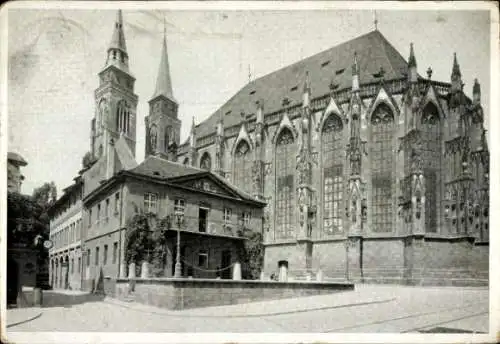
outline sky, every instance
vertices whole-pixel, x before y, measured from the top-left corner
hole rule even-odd
[[[124,27],[130,70],[136,79],[135,92],[138,96],[136,161],[144,160],[144,118],[148,113],[147,101],[153,96],[161,49],[164,17],[166,22],[169,59],[174,95],[179,103],[179,117],[182,121],[181,143],[187,138],[193,116],[196,124],[207,118],[250,80],[374,30],[374,10],[289,10],[285,8],[269,10],[141,10],[123,9]],[[97,9],[10,9],[8,15],[8,150],[21,154],[29,164],[22,169],[25,179],[21,192],[27,194],[45,182],[55,181],[58,192],[70,184],[81,167],[81,159],[90,148],[90,122],[95,113],[94,92],[98,85],[97,73],[104,67],[107,47],[111,39],[116,11]],[[465,93],[471,96],[474,77],[481,83],[483,105],[488,129],[490,90],[490,20],[488,11],[433,11],[376,10],[378,29],[406,59],[409,54],[409,44],[413,41],[419,72],[423,76],[428,67],[432,67],[434,80],[449,82],[454,52],[456,52],[465,84]]]

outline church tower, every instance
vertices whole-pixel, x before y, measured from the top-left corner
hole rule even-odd
[[[161,51],[160,61],[154,94],[149,102],[149,115],[145,118],[146,134],[145,157],[152,155],[160,156],[165,159],[175,161],[177,156],[177,147],[179,146],[181,121],[178,118],[178,104],[173,95],[169,66],[167,49],[166,30],[164,26],[163,44]]]
[[[138,97],[134,92],[134,88],[135,78],[130,74],[128,63],[129,57],[127,51],[123,27],[122,10],[118,10],[114,26],[114,30],[111,41],[107,51],[107,56],[105,66],[99,74],[99,85],[95,92],[96,113],[91,126],[91,151],[94,157],[98,159],[107,154],[114,143],[122,134],[126,142],[133,155],[135,156],[136,136],[136,110],[138,101]]]

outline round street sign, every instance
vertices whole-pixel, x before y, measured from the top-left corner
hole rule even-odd
[[[53,245],[52,241],[50,240],[45,240],[43,244],[43,245],[46,249],[50,249]]]

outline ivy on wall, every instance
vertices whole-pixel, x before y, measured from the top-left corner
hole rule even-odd
[[[253,231],[247,228],[238,231],[238,236],[245,238],[240,249],[240,257],[242,273],[242,278],[245,279],[252,280],[259,279],[262,270],[264,259],[264,252],[263,237],[261,233]]]

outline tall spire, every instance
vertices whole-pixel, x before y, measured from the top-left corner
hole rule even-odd
[[[108,48],[108,54],[106,62],[106,66],[113,65],[123,70],[128,71],[128,53],[127,53],[125,37],[123,29],[123,20],[122,11],[118,9],[116,16],[112,38]]]
[[[163,38],[163,42],[160,61],[156,83],[155,91],[152,98],[162,95],[171,100],[175,102],[176,101],[173,95],[171,78],[170,75],[168,56],[167,50],[166,31],[166,23],[164,18]]]
[[[303,107],[309,107],[310,103],[311,88],[309,76],[309,72],[307,71],[306,70],[305,77],[303,91]]]

